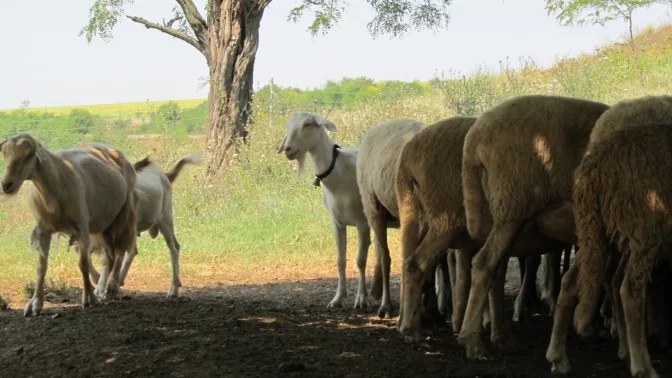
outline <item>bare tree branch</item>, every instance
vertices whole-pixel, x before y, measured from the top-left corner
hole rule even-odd
[[[183,19],[183,17],[182,15],[178,15],[174,17],[167,22],[166,22],[164,18],[163,23],[163,25],[167,27],[172,28],[173,23],[175,22]]]
[[[141,17],[133,16],[127,16],[128,18],[137,23],[143,24],[146,28],[158,30],[164,33],[186,42],[194,47],[204,55],[208,60],[207,52],[203,46],[197,40],[178,30],[157,23],[151,22]]]
[[[207,53],[209,41],[208,36],[208,27],[206,22],[200,13],[192,0],[175,0],[181,8],[187,21],[191,27],[197,40],[201,45],[203,49]]]

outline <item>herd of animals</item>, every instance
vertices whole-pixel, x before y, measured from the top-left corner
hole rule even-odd
[[[311,113],[295,113],[288,118],[286,134],[278,150],[304,170],[306,154],[311,157],[316,176],[315,186],[323,186],[324,202],[332,218],[338,256],[338,286],[330,307],[343,305],[346,294],[346,226],[357,227],[359,283],[353,306],[360,309],[368,305],[365,268],[373,229],[377,259],[370,295],[380,302],[379,317],[392,316],[393,306],[390,290],[390,255],[387,243],[387,228],[400,228],[402,256],[397,330],[411,343],[421,343],[426,318],[451,310],[450,322],[469,359],[489,359],[481,333],[488,326],[492,345],[506,347],[511,337],[504,316],[504,287],[509,257],[518,257],[522,284],[514,305],[514,322],[525,316],[531,300],[536,298],[538,269],[544,262],[540,296],[553,315],[553,327],[546,356],[555,373],[569,373],[566,338],[571,323],[580,336],[606,331],[619,340],[618,358],[628,361],[632,377],[658,377],[649,357],[648,342],[654,340],[666,347],[672,334],[672,174],[672,96],[649,96],[626,100],[610,105],[584,99],[542,95],[512,97],[476,117],[453,117],[428,125],[409,119],[389,121],[368,129],[358,149],[341,149],[327,134],[337,128],[331,121]],[[36,221],[30,243],[39,253],[35,293],[25,306],[24,316],[39,315],[44,301],[44,283],[52,234],[67,234],[78,252],[83,283],[82,306],[117,295],[136,254],[136,238],[146,230],[154,238],[161,232],[170,251],[173,274],[168,296],[179,295],[179,246],[173,228],[171,185],[185,164],[198,164],[198,155],[188,155],[167,173],[147,158],[132,164],[117,147],[95,144],[52,152],[24,132],[0,143],[6,166],[1,183],[3,194],[17,194],[25,180],[32,180],[30,207]],[[93,250],[104,251],[100,274],[90,262]]]

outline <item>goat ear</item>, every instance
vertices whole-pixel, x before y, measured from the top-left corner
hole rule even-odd
[[[38,144],[38,145],[35,146],[36,151],[36,156],[38,161],[41,162],[45,161],[47,157],[47,153],[45,149],[45,148]]]
[[[1,142],[0,143],[0,152],[1,152],[4,145],[7,141],[7,139],[6,139]]]
[[[333,123],[327,119],[322,117],[317,116],[316,115],[315,120],[317,124],[323,127],[327,130],[332,132],[336,132],[337,128],[334,123]]]
[[[287,136],[286,134],[280,143],[277,152],[279,154],[284,150],[284,146],[287,138]]]

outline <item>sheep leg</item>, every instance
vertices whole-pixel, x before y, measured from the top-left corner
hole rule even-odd
[[[339,224],[334,220],[333,224],[336,241],[337,251],[338,281],[336,295],[328,305],[327,308],[337,307],[341,307],[343,299],[347,296],[346,285],[346,278],[345,274],[346,266],[346,255],[347,233],[346,226]]]
[[[382,270],[382,288],[383,288],[381,304],[378,313],[379,318],[384,318],[386,315],[391,317],[393,308],[391,300],[390,287],[389,281],[390,277],[391,260],[387,242],[387,223],[385,218],[386,212],[382,209],[378,209],[372,220],[372,227],[375,237],[376,257],[380,262]]]
[[[567,333],[571,323],[574,310],[578,303],[578,287],[577,283],[578,275],[578,267],[575,265],[570,267],[562,279],[560,293],[557,301],[553,319],[553,326],[550,343],[546,353],[546,359],[552,364],[551,371],[556,373],[567,374],[571,367],[566,350]]]
[[[515,300],[514,307],[513,322],[519,322],[522,316],[528,317],[527,311],[532,301],[536,300],[536,274],[541,262],[541,256],[537,255],[531,255],[526,257],[523,259],[519,258],[519,264],[522,260],[525,267],[522,271],[524,275],[521,278],[521,288]],[[507,265],[504,261],[502,265]]]
[[[506,278],[507,262],[503,261],[497,268],[493,282],[489,292],[489,297],[491,320],[491,324],[490,328],[491,334],[490,338],[492,343],[502,349],[506,350],[510,349],[513,345],[512,337],[508,327],[505,326],[504,307],[504,287]],[[526,269],[526,276],[531,274],[535,270],[530,270],[529,264]]]
[[[454,290],[454,303],[451,321],[454,333],[459,333],[462,326],[469,296],[469,292],[471,285],[471,262],[473,255],[473,251],[469,249],[460,249],[455,252],[456,266]]]
[[[611,280],[607,279],[607,297],[610,296],[610,301],[612,304],[612,324],[616,326],[619,342],[618,357],[622,360],[627,360],[629,352],[628,347],[628,342],[623,303],[620,296],[620,289],[623,283],[625,270],[628,258],[626,254],[623,254],[619,260],[618,265],[612,275]],[[615,265],[614,261],[615,255],[612,251],[609,259],[611,264]],[[612,273],[608,271],[607,273]]]
[[[413,343],[421,341],[420,328],[421,330],[421,294],[423,283],[427,277],[428,267],[434,266],[436,256],[438,251],[444,250],[454,236],[452,233],[438,235],[430,230],[417,247],[403,262],[402,269],[402,291],[400,307],[404,317],[400,317],[397,328],[399,332],[406,336],[405,340]]]
[[[645,326],[645,314],[646,282],[640,278],[646,276],[643,274],[637,274],[636,270],[643,270],[651,266],[641,261],[631,261],[626,268],[625,274],[620,292],[625,318],[627,333],[627,337],[630,354],[630,369],[632,377],[655,378],[659,377],[652,365],[648,351]],[[643,264],[638,267],[633,267],[633,264]],[[638,255],[633,254],[633,257]]]
[[[180,245],[177,240],[175,234],[172,219],[162,221],[159,227],[160,231],[163,236],[170,253],[171,264],[172,268],[172,278],[171,285],[167,294],[167,297],[172,298],[177,298],[179,295],[179,289],[182,285],[180,277]],[[122,282],[123,282],[134,256],[138,255],[137,246],[135,244],[131,254],[126,253],[122,267]]]
[[[42,309],[44,301],[44,281],[47,270],[49,253],[51,240],[51,233],[37,226],[34,226],[31,236],[31,247],[39,253],[38,258],[36,282],[33,296],[26,304],[24,311],[24,316],[35,316],[39,315]]]
[[[90,251],[91,246],[88,225],[84,224],[79,224],[80,256],[79,265],[82,276],[83,282],[82,305],[83,307],[87,307],[95,302],[93,288],[89,275]]]
[[[552,315],[555,309],[555,305],[559,294],[561,277],[561,262],[563,250],[561,248],[560,250],[551,252],[545,255],[546,263],[546,283],[543,287],[541,299],[547,306],[549,310],[549,315]]]
[[[504,263],[509,254],[513,242],[520,229],[521,225],[517,221],[494,226],[481,250],[477,253],[472,262],[472,281],[462,329],[458,338],[458,343],[467,348],[467,359],[487,359],[485,348],[481,335],[481,327],[486,297],[490,289],[493,277],[500,264]]]
[[[357,265],[359,273],[359,280],[357,294],[355,299],[354,308],[366,308],[368,305],[367,300],[366,277],[366,266],[368,254],[368,250],[371,242],[370,237],[370,229],[367,223],[357,227],[358,235],[358,244]]]

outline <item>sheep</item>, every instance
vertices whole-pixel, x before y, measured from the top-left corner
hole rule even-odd
[[[347,294],[345,273],[346,263],[346,243],[347,239],[346,226],[356,226],[358,234],[358,245],[357,266],[359,270],[359,282],[354,304],[354,308],[365,308],[367,304],[366,278],[365,274],[368,251],[370,244],[370,228],[364,212],[356,178],[356,164],[358,151],[353,149],[342,149],[329,138],[327,131],[335,132],[337,128],[331,121],[315,114],[305,113],[292,113],[287,122],[287,131],[278,149],[278,153],[284,152],[287,160],[297,160],[299,175],[304,171],[306,153],[310,154],[317,177],[314,186],[324,185],[323,201],[332,218],[333,230],[337,245],[338,284],[335,296],[327,307],[340,307]]]
[[[400,311],[397,330],[406,336],[407,341],[415,342],[420,339],[420,283],[426,280],[431,271],[427,269],[437,259],[437,252],[449,248],[448,261],[452,294],[452,328],[457,333],[462,324],[470,282],[470,260],[487,236],[487,232],[478,239],[472,239],[467,232],[462,193],[461,177],[463,140],[477,118],[463,117],[454,117],[440,121],[421,130],[404,146],[398,163],[396,188],[401,227],[402,255],[403,260]],[[529,269],[530,274],[534,276],[535,270]]]
[[[602,284],[609,272],[604,272],[609,260],[621,260],[613,276],[613,283],[620,286],[619,295],[612,297],[615,313],[619,312],[625,329],[619,325],[619,335],[624,332],[627,342],[627,350],[619,350],[619,358],[630,357],[630,371],[633,377],[659,377],[651,363],[646,342],[645,325],[646,285],[655,266],[659,263],[672,258],[669,247],[672,234],[669,209],[672,204],[672,177],[668,169],[672,162],[672,124],[656,124],[651,125],[631,126],[616,130],[591,145],[576,171],[574,182],[574,198],[579,248],[576,265],[572,266],[563,279],[560,297],[554,321],[554,332],[559,321],[568,322],[568,314],[575,306],[574,325],[579,334],[585,334],[597,307]],[[553,340],[546,355],[555,370],[564,373],[570,369],[565,355],[554,355]],[[610,242],[615,244],[615,249],[609,247]]]
[[[387,227],[399,228],[397,199],[395,189],[397,163],[404,144],[426,125],[421,122],[409,119],[398,119],[380,124],[369,129],[364,136],[359,147],[359,152],[356,165],[357,181],[362,201],[364,213],[375,236],[376,244],[376,257],[381,267],[382,279],[382,298],[378,316],[383,318],[387,315],[391,316],[393,306],[390,297],[389,277],[391,263],[387,240]],[[381,281],[375,276],[371,291],[375,299],[379,299],[381,288],[376,284]]]
[[[196,165],[200,162],[200,156],[196,154],[189,154],[178,161],[176,165],[168,172],[164,173],[162,169],[147,157],[133,164],[137,175],[136,185],[134,189],[135,195],[138,199],[137,208],[137,235],[140,236],[142,232],[147,231],[153,239],[157,237],[159,232],[162,234],[170,253],[172,269],[172,281],[167,295],[170,299],[178,297],[181,284],[179,269],[180,246],[175,236],[173,222],[172,185],[175,180],[185,165],[190,164]],[[138,254],[137,247],[130,251],[126,251],[121,269],[120,282],[122,286],[134,257]],[[94,281],[99,282],[100,277],[94,266],[90,264],[89,270]],[[91,253],[102,246],[95,246],[91,249]],[[97,285],[96,291],[100,289],[101,285]]]
[[[26,180],[32,181],[29,204],[36,223],[31,234],[31,244],[39,253],[36,284],[34,295],[27,303],[24,310],[24,316],[36,316],[41,312],[44,301],[44,283],[52,234],[63,233],[75,238],[78,242],[81,250],[79,264],[83,281],[82,307],[88,307],[94,302],[92,285],[89,276],[88,254],[92,239],[101,238],[111,253],[107,253],[107,264],[111,267],[112,275],[105,288],[104,296],[115,296],[119,289],[121,261],[125,250],[134,248],[136,237],[136,218],[133,189],[136,181],[135,171],[122,152],[111,146],[102,144],[91,144],[76,148],[50,152],[28,133],[20,133],[0,143],[0,147],[7,165],[1,181],[2,193],[10,195],[16,195]]]
[[[640,98],[625,100],[611,106],[597,121],[590,135],[590,143],[587,150],[589,152],[592,145],[601,141],[608,137],[616,131],[638,126],[643,124],[666,123],[672,123],[672,96],[646,96]],[[546,355],[547,360],[552,363],[552,371],[563,373],[569,372],[571,366],[566,354],[566,343],[567,333],[571,319],[570,314],[576,305],[572,290],[577,284],[575,280],[581,281],[587,278],[576,269],[569,268],[572,273],[563,278],[561,293],[563,290],[567,295],[560,295],[558,301],[558,307],[554,316],[554,323],[551,339]],[[628,351],[628,345],[623,320],[618,318],[622,312],[620,308],[619,282],[622,278],[622,272],[627,261],[625,257],[619,257],[615,255],[609,259],[608,272],[605,276],[606,297],[600,312],[604,317],[610,304],[616,308],[612,310],[612,333],[617,333],[619,338],[619,357],[626,358]],[[575,313],[575,318],[583,318],[582,323],[587,324],[587,319],[592,319],[594,309],[588,308],[579,303]],[[621,331],[616,331],[620,325]]]
[[[531,229],[529,243],[533,245],[534,233],[541,246],[559,243],[565,247],[575,244],[576,234],[572,210],[572,175],[583,154],[596,121],[608,108],[607,104],[586,100],[554,96],[531,95],[516,97],[503,102],[480,116],[465,138],[462,165],[462,181],[468,233],[473,237],[481,236],[484,229],[491,229],[484,244],[472,261],[472,280],[464,322],[457,343],[466,347],[468,359],[487,359],[485,348],[480,335],[480,327],[486,293],[503,291],[503,277],[508,257],[535,253],[531,248],[518,248],[513,244],[523,243],[521,236],[526,234],[525,229]],[[491,300],[492,327],[501,328],[501,307],[493,310]],[[492,342],[506,346],[508,340],[502,335]],[[488,208],[492,219],[482,216]],[[502,306],[500,301],[494,305]]]

